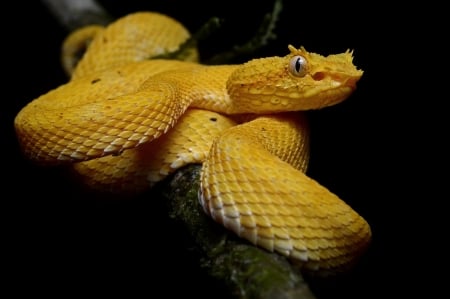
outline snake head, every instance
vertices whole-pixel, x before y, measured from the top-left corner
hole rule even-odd
[[[242,65],[234,71],[227,83],[227,88],[235,106],[235,111],[259,113],[264,113],[318,109],[336,104],[346,99],[356,88],[356,84],[363,74],[353,63],[353,51],[348,50],[343,53],[324,56],[306,51],[303,47],[297,49],[289,44],[290,53],[283,57],[273,57],[254,59]]]

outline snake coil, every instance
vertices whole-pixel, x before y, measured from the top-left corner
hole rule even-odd
[[[88,27],[75,32],[66,39],[63,48],[63,65],[72,78],[66,83],[33,100],[19,112],[15,119],[16,134],[24,153],[29,159],[42,164],[70,164],[84,182],[91,187],[114,192],[140,192],[188,163],[203,163],[199,199],[205,212],[228,229],[258,246],[282,254],[300,266],[309,270],[331,272],[353,263],[366,249],[372,237],[368,223],[341,199],[305,174],[309,156],[309,131],[302,111],[322,108],[339,103],[351,95],[363,73],[353,65],[351,51],[324,57],[290,45],[288,55],[254,59],[239,65],[203,65],[198,62],[198,53],[194,50],[186,61],[147,58],[174,50],[191,36],[181,23],[167,16],[152,12],[137,12],[119,19],[105,28],[97,26]],[[74,56],[81,47],[88,49],[79,62]]]

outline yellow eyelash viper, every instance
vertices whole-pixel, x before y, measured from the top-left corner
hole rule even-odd
[[[339,103],[352,94],[363,72],[354,66],[352,52],[324,56],[289,46],[287,56],[254,59],[242,64],[230,65],[204,65],[199,63],[196,50],[192,50],[186,61],[147,58],[159,54],[174,51],[191,35],[178,21],[162,14],[151,12],[138,12],[123,17],[106,27],[92,26],[76,31],[64,41],[62,58],[64,68],[72,76],[68,82],[33,100],[19,112],[15,119],[16,133],[24,154],[30,159],[42,164],[70,163],[84,182],[92,187],[117,192],[140,192],[188,163],[203,163],[199,200],[205,212],[227,228],[256,245],[283,255],[303,268],[322,271],[332,271],[352,263],[364,252],[371,240],[371,230],[367,222],[341,199],[305,174],[309,155],[307,125],[300,111],[322,108]],[[88,49],[78,63],[74,56],[83,47]]]

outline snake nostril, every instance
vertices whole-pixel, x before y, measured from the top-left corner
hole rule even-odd
[[[316,72],[318,73],[314,73],[312,76],[313,79],[317,81],[318,81],[322,80],[325,76],[326,75],[322,72]]]

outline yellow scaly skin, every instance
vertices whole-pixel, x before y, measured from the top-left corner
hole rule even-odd
[[[78,32],[65,41],[63,58],[72,77],[69,82],[37,98],[21,110],[15,120],[17,136],[25,155],[30,159],[43,164],[70,163],[83,181],[91,187],[114,192],[141,192],[187,163],[203,163],[199,199],[206,213],[236,234],[261,247],[284,255],[303,268],[323,272],[332,272],[354,263],[370,243],[371,233],[368,223],[342,200],[305,174],[309,157],[308,130],[305,120],[298,111],[323,108],[343,101],[353,92],[363,72],[353,65],[351,51],[326,57],[290,46],[287,56],[256,59],[240,65],[205,66],[197,63],[195,49],[190,57],[191,62],[156,59],[146,60],[150,56],[173,50],[190,36],[187,30],[175,20],[161,14],[144,12],[128,15],[104,29],[96,28]],[[90,40],[87,52],[73,70],[73,53]]]

